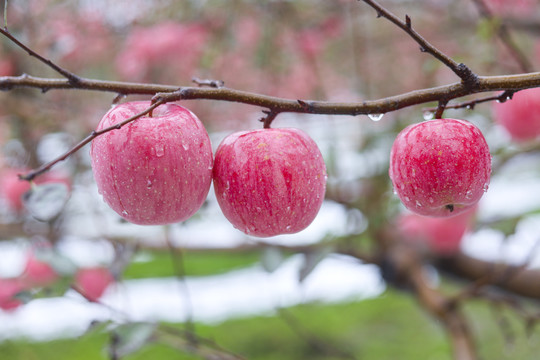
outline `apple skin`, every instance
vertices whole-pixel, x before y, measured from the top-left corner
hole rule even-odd
[[[165,104],[154,109],[152,117],[144,116],[118,129],[103,134],[94,139],[91,146],[91,156],[92,168],[98,189],[104,200],[113,210],[130,222],[143,225],[155,225],[175,223],[188,219],[200,208],[207,196],[211,185],[213,159],[210,139],[202,123],[192,112],[176,104]],[[96,129],[100,130],[120,122],[147,109],[150,105],[149,101],[122,103],[107,112]]]
[[[76,290],[88,300],[92,302],[97,302],[101,297],[110,284],[114,283],[114,278],[108,269],[103,267],[93,267],[89,268],[85,268],[79,269],[75,275],[75,281],[74,286]]]
[[[491,173],[491,157],[488,146],[480,130],[474,125],[466,121],[453,119],[435,119],[414,124],[407,127],[398,134],[391,149],[389,175],[396,193],[407,209],[420,215],[440,217],[454,216],[474,206],[480,199],[488,187]]]
[[[215,193],[223,214],[236,228],[249,235],[263,237],[295,233],[304,229],[314,220],[323,202],[326,186],[326,167],[322,156],[315,142],[301,130],[290,128],[272,128],[238,132],[231,134],[224,139],[216,151],[213,176]]]
[[[13,311],[22,305],[22,302],[18,299],[13,297],[22,291],[25,290],[25,287],[21,281],[17,278],[0,278],[0,309],[7,311]]]
[[[453,217],[429,217],[418,215],[414,213],[404,213],[399,216],[397,222],[397,227],[403,240],[410,242],[414,245],[419,246],[436,254],[444,256],[450,256],[459,251],[462,239],[465,234],[469,229],[473,221],[477,206],[475,206]]]
[[[513,95],[512,99],[508,100],[503,103],[494,103],[493,107],[494,117],[495,121],[504,127],[514,141],[521,142],[532,140],[540,136],[540,88],[521,90]]]

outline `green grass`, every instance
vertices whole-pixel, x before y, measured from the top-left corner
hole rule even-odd
[[[265,360],[296,360],[300,359],[327,360],[353,358],[344,356],[348,354],[363,360],[452,360],[451,351],[444,332],[416,303],[408,294],[394,291],[388,291],[379,298],[334,305],[308,304],[286,309],[282,315],[278,313],[249,318],[230,320],[214,326],[195,324],[198,334],[214,341],[224,348],[244,356],[248,359]],[[466,307],[482,359],[537,359],[540,351],[540,328],[528,337],[524,331],[523,321],[509,312],[508,325],[502,325],[483,303],[475,302]],[[81,338],[39,343],[18,340],[0,343],[0,359],[21,360],[108,360],[105,349],[108,339],[106,334],[94,332]],[[177,359],[190,360],[199,358],[160,343],[154,343],[123,359],[130,360],[173,360]],[[501,330],[507,326],[515,338],[513,346],[509,346],[505,332]],[[168,324],[177,328],[183,328],[184,324]]]
[[[229,330],[214,332],[213,336],[220,345],[246,355],[251,359],[333,359],[344,358],[344,354],[352,354],[357,358],[365,360],[404,359],[427,359],[431,358],[443,360],[449,359],[449,349],[444,335],[440,329],[424,315],[408,297],[395,293],[389,293],[379,298],[353,303],[329,306],[321,304],[311,304],[295,307],[285,312],[292,316],[292,320],[282,316],[263,317],[240,320],[234,320],[223,323],[217,329]],[[248,336],[238,336],[238,334],[248,334]]]
[[[285,310],[287,322],[283,316],[277,315],[231,320],[215,326],[196,324],[199,335],[214,339],[219,345],[236,353],[242,354],[251,359],[296,359],[338,359],[341,354],[352,354],[361,359],[432,359],[442,360],[451,359],[448,355],[449,350],[444,335],[435,324],[428,320],[408,297],[393,292],[380,298],[338,305],[308,304]],[[20,341],[11,341],[0,344],[0,359],[23,360],[31,359],[48,360],[79,359],[107,359],[104,349],[108,338],[97,332],[77,339],[61,340],[44,343],[36,343]],[[153,344],[125,358],[129,360],[142,359],[195,359],[164,345]]]
[[[258,251],[242,252],[221,252],[217,251],[189,252],[189,250],[183,252],[181,259],[183,263],[186,276],[205,276],[218,274],[248,266],[255,264],[260,261],[260,254]],[[131,262],[124,273],[124,279],[154,278],[176,276],[172,255],[168,252],[150,251],[140,252],[138,258],[141,260]]]

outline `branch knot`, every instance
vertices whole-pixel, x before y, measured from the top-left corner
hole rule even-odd
[[[479,82],[478,76],[466,65],[463,63],[459,63],[456,68],[456,74],[462,79],[462,83],[469,89],[474,88],[478,86]]]

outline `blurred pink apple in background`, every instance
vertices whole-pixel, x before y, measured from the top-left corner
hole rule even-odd
[[[504,127],[513,140],[519,142],[534,140],[540,136],[540,88],[533,88],[520,91],[514,94],[512,98],[502,103],[494,103],[493,108],[495,121]]]
[[[460,249],[461,242],[463,237],[473,223],[473,219],[476,212],[476,206],[453,217],[443,218],[429,217],[418,215],[414,213],[406,213],[402,214],[398,217],[397,224],[398,229],[404,240],[420,246],[440,255],[452,255]]]
[[[501,16],[522,16],[533,13],[535,8],[539,5],[537,1],[533,0],[486,0],[486,4],[491,11],[495,14]]]
[[[79,269],[75,275],[74,284],[74,288],[89,301],[94,302],[98,301],[104,293],[108,286],[114,282],[114,278],[109,270],[103,267],[93,267],[91,268],[85,268]]]
[[[46,286],[51,284],[55,282],[59,277],[59,276],[49,263],[39,259],[36,255],[36,252],[33,250],[27,253],[26,265],[22,276],[25,282],[26,283],[31,286]],[[49,251],[47,250],[37,250],[40,251]]]
[[[182,79],[191,79],[205,48],[206,42],[209,36],[209,29],[202,24],[195,23],[183,24],[172,22],[165,22],[151,27],[141,27],[133,29],[130,33],[121,51],[116,58],[116,69],[123,78],[134,80],[147,80],[156,75],[161,79],[156,73],[167,71],[168,76],[173,76],[178,81]]]
[[[13,278],[0,278],[0,309],[8,311],[12,311],[21,306],[23,304],[19,299],[15,298],[17,294],[25,289],[24,285],[19,279]]]

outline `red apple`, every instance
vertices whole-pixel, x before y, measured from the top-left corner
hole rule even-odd
[[[24,290],[24,286],[20,280],[16,278],[0,278],[0,309],[8,311],[12,311],[22,305],[22,303],[19,299],[15,298],[15,295]]]
[[[511,100],[508,100],[503,103],[494,103],[493,107],[494,111],[494,117],[497,123],[503,126],[513,139],[518,142],[532,140],[540,136],[540,88],[535,88],[520,91],[514,94]]]
[[[83,268],[78,270],[75,276],[75,282],[74,286],[76,290],[88,300],[92,302],[98,301],[104,293],[108,286],[114,282],[113,276],[107,268],[99,267],[95,267],[91,268]]]
[[[452,119],[437,119],[418,123],[408,126],[398,134],[391,148],[389,174],[396,193],[406,207],[410,210],[421,215],[442,217],[456,215],[474,206],[480,199],[488,187],[491,173],[491,157],[488,146],[480,130],[475,126],[467,121]]]
[[[282,234],[299,232],[308,226],[316,216],[323,202],[326,184],[326,170],[323,158],[315,142],[301,130],[288,128],[236,132],[226,137],[216,151],[214,170],[214,187],[218,202],[226,218],[238,229],[247,234],[260,237],[266,237]]]
[[[34,251],[30,251],[27,255],[27,259],[25,269],[23,275],[25,282],[32,286],[46,286],[51,284],[55,282],[59,277],[55,270],[46,262],[39,259],[36,255]]]
[[[472,219],[475,213],[476,207],[470,209],[455,216],[442,218],[430,217],[423,216],[412,213],[401,214],[398,219],[397,226],[403,239],[426,248],[435,253],[441,255],[451,255],[459,250],[463,236],[468,230],[472,222]]]
[[[156,108],[151,116],[144,116],[118,129],[102,134],[92,141],[91,150],[91,159],[94,176],[100,193],[107,204],[115,211],[127,220],[135,224],[150,225],[175,223],[186,220],[198,210],[206,198],[211,184],[213,159],[211,146],[208,134],[199,119],[187,109],[175,104],[165,104]],[[149,101],[122,103],[109,111],[99,123],[97,130],[107,128],[143,111],[151,105]]]

